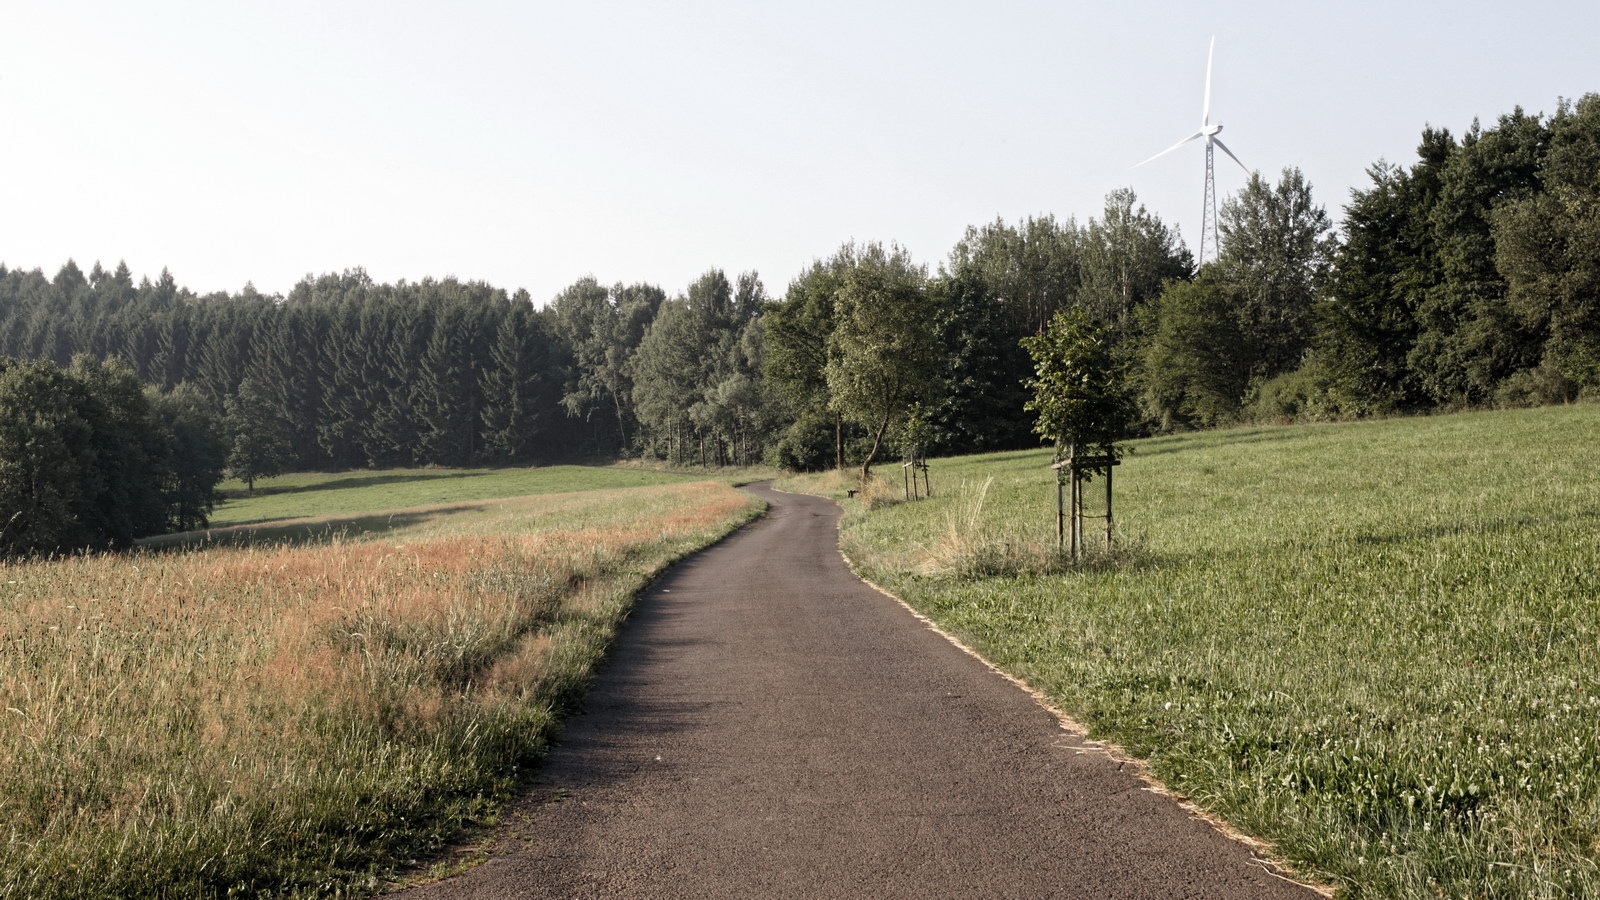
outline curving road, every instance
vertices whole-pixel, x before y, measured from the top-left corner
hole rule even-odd
[[[1266,872],[1245,848],[1187,813],[1103,754],[1080,752],[1085,745],[1021,689],[996,675],[850,573],[836,549],[837,505],[825,499],[774,492],[760,484],[749,489],[772,505],[768,516],[674,568],[643,596],[585,702],[509,817],[495,857],[462,875],[406,892],[407,898],[732,897],[1008,897],[1223,898],[1314,897],[1315,893]]]

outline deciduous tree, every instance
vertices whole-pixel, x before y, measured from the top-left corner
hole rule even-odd
[[[1507,283],[1509,308],[1527,330],[1545,336],[1541,362],[1574,387],[1600,388],[1600,95],[1588,94],[1575,104],[1563,104],[1549,123],[1550,148],[1539,175],[1540,193],[1506,202],[1496,210],[1493,226],[1496,265]],[[1570,398],[1550,395],[1530,399],[1546,402]]]
[[[248,490],[253,491],[255,480],[281,474],[290,459],[291,449],[284,435],[284,429],[267,386],[252,377],[245,377],[237,391],[227,402],[227,429],[231,433],[227,465],[233,476],[246,482]]]
[[[1028,383],[1033,395],[1025,407],[1037,417],[1035,432],[1055,444],[1058,455],[1104,455],[1114,459],[1121,453],[1117,442],[1124,437],[1136,410],[1115,350],[1114,328],[1111,324],[1095,322],[1083,309],[1072,309],[1056,313],[1045,333],[1021,340],[1034,363],[1034,376]]]
[[[1237,413],[1249,380],[1246,342],[1240,330],[1232,290],[1216,279],[1204,274],[1194,282],[1173,282],[1147,311],[1149,333],[1140,355],[1139,376],[1141,398],[1146,412],[1163,431],[1177,427],[1211,427],[1226,422]]]
[[[892,426],[914,403],[935,396],[942,355],[933,325],[938,316],[925,289],[926,273],[903,248],[871,244],[864,247],[854,265],[845,271],[835,299],[836,326],[830,337],[826,372],[832,407],[868,430],[871,443],[860,468],[865,479]]]
[[[1242,190],[1222,203],[1218,218],[1221,252],[1216,264],[1216,277],[1231,287],[1240,334],[1248,346],[1247,363],[1251,377],[1267,379],[1297,366],[1312,337],[1312,307],[1328,276],[1334,247],[1329,216],[1313,199],[1311,187],[1298,168],[1286,168],[1273,186],[1255,172]]]

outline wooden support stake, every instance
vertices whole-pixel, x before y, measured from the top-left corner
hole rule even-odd
[[[1077,473],[1077,506],[1076,510],[1077,532],[1077,550],[1080,558],[1087,554],[1087,541],[1085,527],[1085,488],[1080,469]]]
[[[1055,493],[1056,507],[1056,527],[1058,552],[1065,546],[1065,515],[1063,491],[1064,486],[1062,482],[1059,469],[1056,474],[1056,489]]]
[[[1112,480],[1113,466],[1105,466],[1106,514],[1105,534],[1106,548],[1108,552],[1112,549],[1113,533]]]
[[[1069,529],[1070,558],[1076,560],[1080,554],[1081,530],[1081,499],[1080,494],[1081,488],[1077,470],[1074,466],[1069,471],[1070,482],[1068,523]]]

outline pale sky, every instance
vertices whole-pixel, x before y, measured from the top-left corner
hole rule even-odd
[[[1487,124],[1515,106],[1550,113],[1559,99],[1600,90],[1600,2],[1311,3],[997,2],[450,2],[0,2],[0,262],[53,274],[68,257],[154,276],[166,265],[190,289],[286,291],[304,275],[364,266],[380,282],[451,275],[529,291],[541,303],[579,277],[653,282],[676,294],[705,269],[757,270],[775,295],[808,263],[849,239],[895,241],[935,267],[968,225],[1029,215],[1098,216],[1107,191],[1126,185],[1197,250],[1204,153],[1198,142],[1137,170],[1130,168],[1199,126],[1207,43],[1217,37],[1212,112],[1230,149],[1268,176],[1299,165],[1334,218],[1377,158],[1410,163],[1425,122],[1462,131],[1476,115]],[[1236,191],[1246,176],[1218,153],[1218,197]]]

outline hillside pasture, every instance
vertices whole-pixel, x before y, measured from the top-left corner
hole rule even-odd
[[[1036,688],[1101,738],[1147,760],[1164,783],[1242,830],[1270,841],[1275,856],[1336,884],[1350,897],[1600,897],[1600,407],[1574,406],[1320,426],[1247,428],[1137,441],[1116,476],[1119,551],[1074,567],[1053,554],[1053,494],[1048,451],[1021,452],[933,461],[934,499],[916,503],[852,505],[841,543],[861,571]]]

